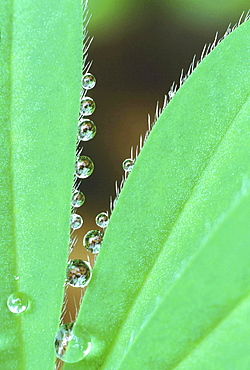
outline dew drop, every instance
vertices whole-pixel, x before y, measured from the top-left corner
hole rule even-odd
[[[75,230],[75,229],[79,229],[82,225],[83,224],[83,220],[81,216],[77,214],[73,213],[72,215],[71,213],[70,223],[70,227]]]
[[[95,221],[97,225],[98,226],[102,228],[106,228],[107,227],[109,222],[109,218],[107,213],[101,212],[103,213],[98,214],[95,219]]]
[[[26,294],[24,293],[19,292],[15,292],[8,297],[7,301],[7,305],[9,309],[12,313],[21,313],[23,312],[28,308],[29,304],[29,300]]]
[[[82,81],[83,88],[88,90],[93,88],[96,84],[96,78],[90,73],[88,73],[83,76]]]
[[[91,349],[91,339],[89,333],[85,330],[81,330],[80,336],[73,333],[73,329],[74,323],[67,323],[60,326],[60,327],[56,335],[54,340],[56,356],[60,359],[67,363],[75,363],[80,361],[87,356]]]
[[[134,164],[134,160],[130,159],[126,159],[122,164],[122,166],[125,172],[131,172],[133,168]]]
[[[103,234],[101,231],[97,230],[92,230],[88,232],[87,233],[84,237],[83,242],[85,248],[90,252],[95,254],[99,253],[101,245],[103,238]]]
[[[88,141],[92,139],[96,134],[96,126],[93,121],[92,121],[88,119],[85,119],[81,120],[78,126],[78,139],[84,141]]]
[[[76,163],[76,176],[80,178],[86,178],[90,176],[93,172],[94,168],[94,164],[92,160],[89,157],[85,156],[79,156]]]
[[[67,276],[67,283],[72,286],[75,287],[83,287],[87,285],[90,280],[92,273],[90,266],[88,263],[80,259],[75,259],[69,261],[66,272]]]
[[[81,191],[77,191],[77,190],[73,192],[72,197],[72,207],[78,208],[79,207],[83,205],[85,201],[85,196]]]
[[[96,105],[93,99],[89,97],[84,97],[81,101],[80,111],[83,116],[88,116],[94,113],[95,109],[96,109]]]

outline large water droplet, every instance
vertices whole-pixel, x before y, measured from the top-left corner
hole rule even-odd
[[[80,361],[87,356],[91,349],[91,340],[90,336],[86,330],[81,330],[80,336],[73,333],[73,329],[74,323],[68,323],[62,325],[59,329],[56,335],[54,340],[56,356],[60,359],[67,363],[74,363]]]
[[[80,121],[78,127],[78,139],[84,141],[88,141],[95,137],[96,131],[96,126],[93,121],[92,121],[88,119],[84,119]]]
[[[93,172],[94,168],[94,164],[92,160],[89,157],[85,156],[79,156],[76,163],[76,176],[80,178],[86,178],[90,176]]]
[[[70,223],[70,227],[75,230],[75,229],[79,229],[82,225],[83,224],[83,220],[81,216],[77,214],[73,213],[72,215],[71,213]]]
[[[12,313],[21,313],[23,312],[28,308],[29,304],[29,300],[26,294],[24,293],[19,292],[15,292],[8,297],[7,301],[7,305],[9,309]]]
[[[90,73],[88,73],[83,76],[82,81],[83,88],[88,90],[93,88],[96,84],[96,78]]]
[[[80,111],[83,116],[88,116],[94,113],[95,109],[96,109],[96,105],[93,99],[89,97],[84,97],[81,101]]]
[[[83,205],[85,201],[85,196],[81,191],[75,190],[72,195],[72,207],[73,207],[77,208]]]
[[[99,253],[101,245],[103,238],[103,234],[101,231],[97,230],[92,230],[88,232],[87,233],[84,237],[83,242],[85,248],[92,253],[97,254],[95,253]]]
[[[90,266],[88,263],[82,260],[78,259],[74,259],[69,261],[66,272],[67,274],[67,281],[69,285],[76,287],[83,287],[87,285],[91,277],[92,273]]]
[[[134,164],[134,160],[132,159],[127,159],[123,162],[122,166],[124,170],[124,171],[129,172],[131,172],[133,168]]]
[[[102,227],[100,228],[105,228],[107,227],[109,222],[109,218],[107,213],[101,212],[103,213],[98,214],[95,219],[97,226]]]

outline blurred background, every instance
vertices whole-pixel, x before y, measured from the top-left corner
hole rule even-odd
[[[97,127],[97,133],[94,139],[84,143],[84,154],[90,157],[95,163],[94,173],[88,178],[82,181],[81,189],[86,197],[86,203],[78,210],[84,220],[84,225],[75,234],[80,238],[70,257],[85,259],[85,252],[82,243],[82,238],[87,231],[97,228],[95,224],[95,216],[102,211],[109,210],[110,196],[115,196],[114,185],[116,180],[120,181],[123,171],[121,164],[123,160],[130,157],[130,147],[138,145],[140,135],[145,133],[147,126],[147,118],[148,112],[153,118],[157,101],[162,105],[164,96],[168,91],[173,82],[179,80],[181,69],[187,70],[195,53],[199,59],[204,44],[214,41],[215,31],[219,31],[219,37],[223,36],[229,24],[237,22],[242,12],[248,10],[250,0],[111,0],[89,0],[89,10],[92,17],[88,28],[90,36],[94,36],[94,40],[89,50],[89,60],[94,60],[90,72],[97,78],[97,85],[87,94],[95,100],[97,108],[94,114],[88,118],[94,121]],[[80,289],[70,288],[74,290],[74,298],[69,299],[74,307],[79,298],[75,294]],[[72,319],[74,319],[73,307],[70,308]],[[64,322],[70,322],[70,318],[66,316]]]

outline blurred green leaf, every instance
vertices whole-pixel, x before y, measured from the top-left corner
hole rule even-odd
[[[166,11],[171,11],[174,16],[175,17],[183,22],[187,22],[190,27],[195,26],[199,26],[204,27],[213,25],[215,27],[219,27],[223,21],[228,22],[228,18],[236,22],[239,17],[243,11],[249,9],[249,0],[220,0],[222,1],[214,0],[184,0],[186,1],[178,0],[171,1],[165,0],[159,0],[166,5]]]
[[[119,0],[119,2],[112,0],[89,0],[88,3],[89,12],[94,15],[89,26],[90,34],[94,34],[98,41],[102,36],[111,37],[122,31],[122,29],[131,23],[131,17],[133,13],[133,9],[135,9],[136,3],[132,1],[128,0]]]
[[[104,239],[94,270],[93,277],[86,292],[75,329],[82,326],[92,335],[92,350],[82,362],[65,365],[65,369],[125,369],[212,369],[248,369],[250,361],[248,338],[250,327],[249,312],[250,274],[249,224],[250,218],[250,170],[249,163],[250,135],[249,114],[250,108],[249,91],[250,81],[249,62],[250,52],[249,41],[250,21],[247,21],[228,36],[204,59],[187,80],[160,116],[138,158],[119,197]]]

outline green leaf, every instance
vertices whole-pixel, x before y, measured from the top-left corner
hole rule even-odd
[[[250,216],[250,169],[249,165],[250,133],[249,113],[250,109],[249,89],[250,83],[249,63],[250,55],[249,39],[250,25],[249,19],[225,38],[199,65],[176,94],[161,115],[148,138],[120,195],[108,226],[97,262],[79,314],[75,330],[82,325],[92,336],[93,347],[88,356],[81,362],[74,364],[65,364],[65,369],[117,369],[121,370],[134,369],[226,369],[249,369],[248,335],[250,328],[249,312],[250,272],[249,226]]]
[[[126,28],[126,22],[127,20],[131,21],[131,17],[133,17],[133,12],[136,7],[136,3],[130,0],[119,0],[119,3],[115,0],[88,0],[88,6],[90,13],[96,15],[91,19],[90,26],[90,30],[95,36],[98,35],[98,40],[103,37],[107,37],[107,34],[113,34],[116,29],[115,34],[121,32],[121,28],[125,26]]]
[[[173,16],[179,19],[180,22],[186,22],[192,27],[200,27],[205,28],[211,27],[211,25],[216,25],[221,26],[221,24],[229,19],[235,19],[237,22],[237,17],[239,17],[242,11],[249,8],[249,3],[247,0],[231,1],[226,3],[223,1],[209,0],[205,0],[201,2],[194,0],[187,0],[185,1],[177,0],[173,2],[170,2],[166,0],[159,0],[165,8],[166,13],[172,12]]]
[[[58,326],[62,301],[68,246],[71,190],[73,179],[75,155],[75,146],[81,81],[82,53],[82,7],[80,1],[73,6],[70,0],[61,0],[54,2],[47,0],[41,2],[32,0],[18,1],[2,0],[0,7],[1,32],[0,45],[0,118],[1,132],[0,155],[1,166],[0,201],[1,235],[0,239],[1,257],[0,310],[1,331],[0,368],[5,370],[52,369],[54,361],[53,339]],[[15,291],[26,293],[30,300],[30,306],[27,311],[17,314],[10,312],[7,307],[7,298]]]

